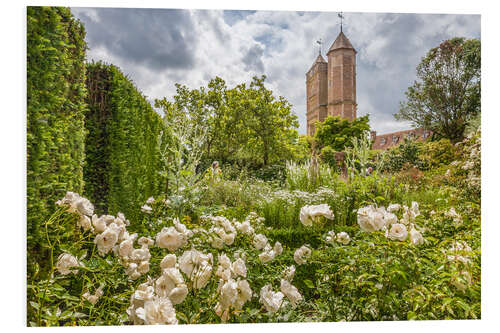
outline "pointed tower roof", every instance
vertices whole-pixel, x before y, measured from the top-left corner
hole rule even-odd
[[[319,54],[314,63],[314,64],[319,63],[326,63],[325,59],[323,58],[321,54]]]
[[[344,34],[342,31],[341,31],[334,42],[331,46],[327,53],[327,54],[335,50],[340,49],[352,49],[356,54],[357,52],[353,47],[349,40]]]

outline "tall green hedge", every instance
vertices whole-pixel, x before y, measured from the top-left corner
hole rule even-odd
[[[85,194],[96,206],[97,212],[113,214],[123,212],[129,219],[133,220],[139,217],[140,208],[148,197],[158,195],[163,187],[158,172],[160,168],[160,161],[157,140],[162,127],[162,120],[159,114],[155,112],[148,101],[127,77],[115,66],[98,62],[87,65],[87,82],[88,96],[87,101],[89,108],[86,118],[85,125],[88,131],[86,142],[86,163],[84,168]]]
[[[55,210],[55,201],[63,196],[67,190],[79,192],[83,191],[83,172],[85,129],[84,125],[85,99],[85,54],[86,48],[84,27],[80,21],[75,19],[68,8],[54,7],[27,7],[27,237],[29,253],[44,256],[39,247],[41,240],[39,224]]]

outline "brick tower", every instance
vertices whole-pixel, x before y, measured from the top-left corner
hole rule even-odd
[[[338,116],[353,121],[356,117],[356,52],[351,43],[341,30],[341,31],[327,53],[328,61],[328,116]]]
[[[328,78],[328,65],[324,58],[319,54],[309,71],[306,74],[306,87],[307,109],[306,118],[307,116],[307,134],[313,136],[315,131],[315,121],[323,121],[327,115],[328,91],[328,86],[327,82]]]

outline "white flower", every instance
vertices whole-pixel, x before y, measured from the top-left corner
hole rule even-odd
[[[141,274],[146,274],[149,270],[149,261],[144,260],[146,261],[141,261],[137,268],[137,272]]]
[[[330,243],[331,244],[335,241],[336,237],[335,232],[332,230],[328,232],[326,238],[325,237],[326,242]]]
[[[243,276],[241,277],[246,277],[247,273],[247,269],[245,263],[243,259],[240,258],[233,262],[232,267],[232,272],[236,275]]]
[[[445,216],[453,219],[453,220],[456,224],[460,224],[462,223],[462,219],[461,215],[457,213],[454,207],[451,207],[449,211],[445,212]]]
[[[294,258],[295,262],[299,265],[305,264],[306,263],[306,259],[312,254],[311,249],[304,245],[303,246],[296,250],[294,254]]]
[[[385,225],[384,216],[384,210],[377,209],[370,205],[362,208],[358,209],[357,214],[357,221],[362,230],[366,232],[373,232],[381,229]]]
[[[149,214],[152,212],[152,208],[148,205],[146,205],[146,204],[141,207],[142,212]]]
[[[413,218],[414,218],[420,215],[419,209],[419,205],[418,202],[413,201],[411,204],[411,210]]]
[[[333,221],[334,215],[330,208],[327,204],[321,204],[319,205],[310,205],[302,207],[300,213],[300,219],[301,223],[305,226],[312,226],[313,222],[318,222],[321,216],[322,216]]]
[[[98,217],[97,215],[93,215],[92,218],[92,223],[96,232],[99,233],[101,233],[105,231],[107,226],[104,216]]]
[[[149,197],[146,202],[146,204],[150,204],[154,203],[155,200],[154,197]]]
[[[288,281],[284,279],[281,279],[281,284],[280,289],[283,294],[289,299],[291,304],[292,304],[292,307],[295,307],[300,300],[302,299],[302,295],[297,291],[299,290]]]
[[[175,266],[177,259],[175,254],[167,254],[162,260],[160,264],[161,269],[171,268],[175,267]]]
[[[94,243],[97,244],[98,251],[101,256],[103,256],[109,252],[116,244],[118,240],[119,236],[117,229],[108,227],[102,233],[97,235],[94,240]]]
[[[151,257],[151,255],[148,248],[141,248],[132,250],[130,255],[130,259],[134,261],[140,262],[149,260]]]
[[[79,271],[76,269],[71,270],[70,268],[74,267],[78,267],[79,265],[78,259],[74,256],[68,253],[62,253],[58,258],[57,265],[56,263],[56,268],[62,275],[66,275],[71,273],[75,274]]]
[[[103,294],[103,289],[102,291],[103,286],[101,286],[96,290],[95,294],[92,295],[88,292],[84,293],[82,296],[83,298],[88,300],[92,305],[95,305],[99,299]]]
[[[133,246],[134,239],[132,238],[128,238],[120,243],[119,248],[119,255],[122,257],[129,257],[133,249],[134,249]]]
[[[262,263],[266,263],[271,261],[274,259],[275,255],[274,251],[272,250],[268,251],[265,251],[258,255],[259,259]]]
[[[205,260],[198,268],[193,280],[193,288],[197,289],[201,289],[205,287],[208,283],[210,279],[212,271],[212,265],[208,264]]]
[[[248,282],[245,280],[238,280],[237,283],[238,290],[238,294],[236,299],[233,303],[233,307],[238,310],[242,309],[244,304],[251,299],[252,295],[252,291],[250,287]]]
[[[387,227],[391,226],[390,225],[398,223],[398,219],[396,215],[394,213],[386,212],[385,211],[384,218],[384,225]]]
[[[268,243],[268,241],[265,235],[261,234],[258,234],[254,236],[254,238],[253,243],[256,249],[259,250],[263,249]]]
[[[283,250],[283,248],[280,242],[277,241],[274,246],[273,249],[273,250],[275,254],[275,256],[280,255],[282,254]]]
[[[337,234],[336,238],[339,243],[341,243],[345,245],[349,243],[350,242],[350,238],[348,234],[345,232],[341,232]]]
[[[228,245],[232,245],[236,236],[236,233],[227,233],[222,236],[222,241],[223,239],[224,244]]]
[[[174,251],[187,244],[187,238],[184,234],[179,232],[173,227],[168,228],[164,227],[156,236],[156,245],[161,248],[166,248],[170,251]]]
[[[410,240],[413,245],[419,245],[423,244],[424,240],[422,234],[413,227],[415,226],[412,226],[411,231],[410,229],[409,236]]]
[[[83,227],[81,228],[85,231],[89,230],[93,231],[93,228],[91,223],[91,219],[86,215],[81,215],[79,220],[78,222],[78,226]]]
[[[186,297],[188,293],[188,289],[186,285],[184,284],[179,284],[173,289],[172,290],[169,295],[169,299],[171,300],[174,305],[182,303]]]
[[[254,233],[254,230],[249,221],[245,221],[241,223],[237,222],[235,223],[236,227],[237,230],[245,234],[246,234],[250,235]]]
[[[390,204],[387,209],[387,211],[392,213],[399,210],[400,208],[401,210],[401,205],[397,204]]]
[[[263,287],[262,288],[260,292],[260,301],[265,307],[267,311],[273,313],[279,310],[282,305],[284,305],[284,301],[283,300],[284,294],[281,292],[273,292],[270,284],[268,284]]]
[[[176,317],[176,313],[171,301],[167,298],[163,297],[154,297],[154,299],[146,301],[143,308],[138,308],[136,311],[137,317],[143,320],[145,324],[149,325],[162,324],[177,324],[178,322]]]
[[[389,239],[394,240],[405,241],[408,236],[408,232],[406,226],[403,224],[393,224],[390,229],[387,236]]]
[[[180,285],[184,284],[184,280],[179,270],[175,268],[167,268],[163,270],[162,275],[156,280],[155,285],[155,290],[157,295],[161,297],[170,297],[171,292]],[[179,297],[175,299],[178,303],[173,301],[174,305],[182,302],[185,299]]]
[[[293,277],[294,277],[295,271],[296,270],[294,265],[291,265],[284,270],[283,274],[283,278],[289,281],[292,281]]]
[[[152,246],[156,243],[153,240],[148,237],[145,237],[143,236],[139,238],[138,243],[140,245],[143,247],[147,247]]]

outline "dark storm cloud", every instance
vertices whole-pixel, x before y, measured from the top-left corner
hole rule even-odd
[[[77,16],[84,22],[87,33],[87,39],[90,49],[103,46],[109,53],[135,63],[144,65],[152,69],[159,70],[167,68],[175,68],[180,69],[192,67],[194,63],[193,49],[197,41],[197,37],[192,28],[192,21],[189,11],[165,9],[136,9],[114,8],[95,8],[97,15],[97,20],[86,12],[76,10]]]
[[[264,51],[264,50],[260,45],[256,44],[253,46],[247,51],[242,60],[245,65],[245,70],[248,71],[254,71],[262,73],[264,72],[264,65],[261,58],[262,58]]]

